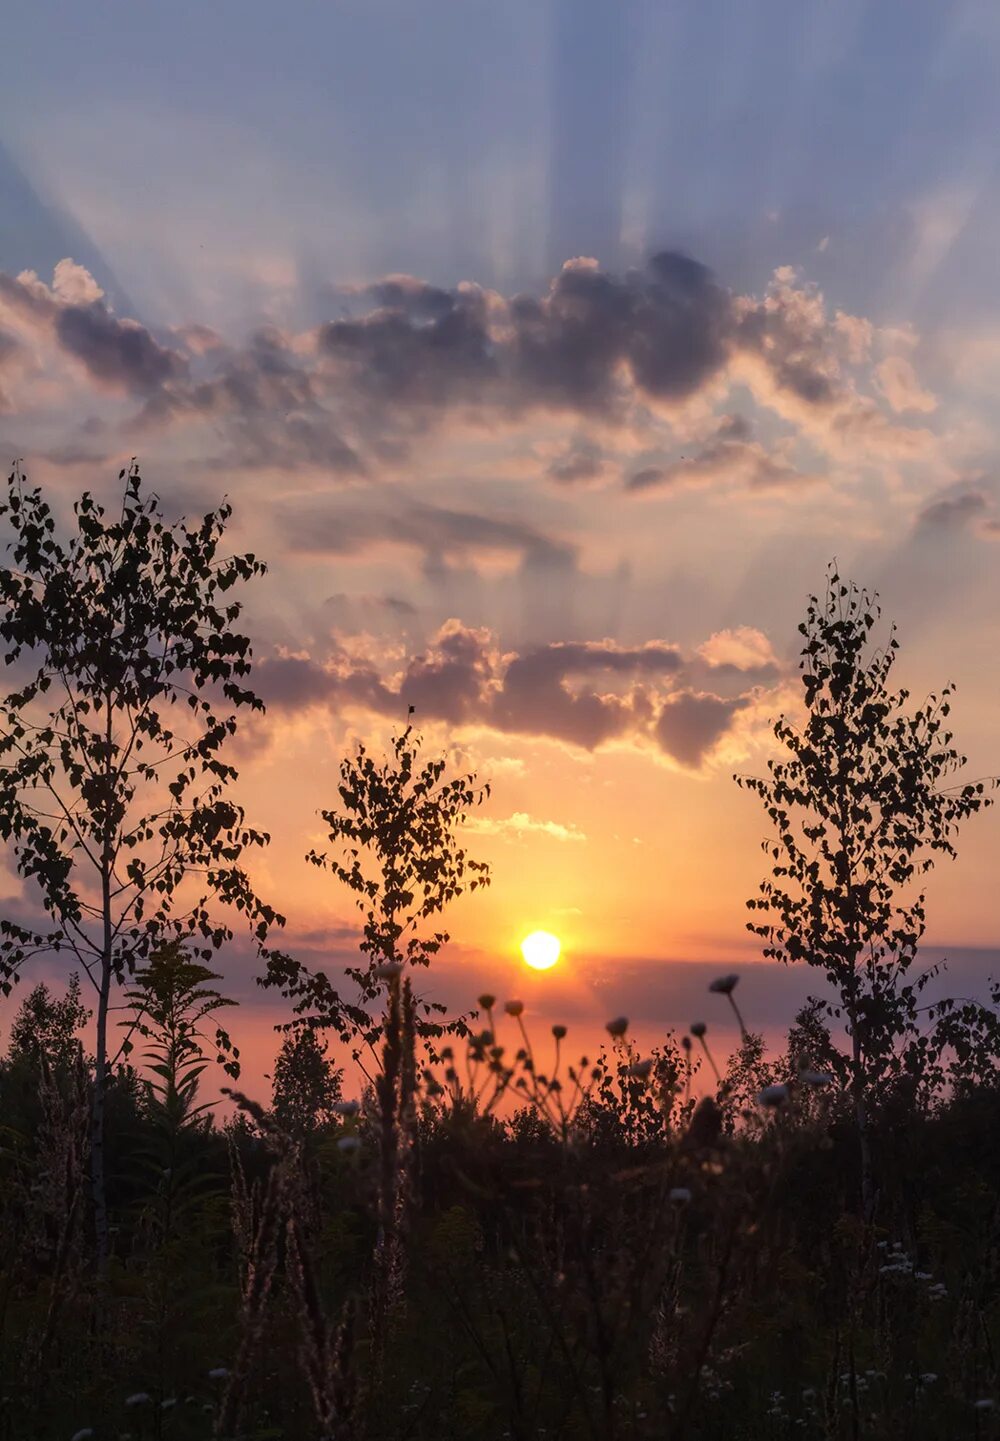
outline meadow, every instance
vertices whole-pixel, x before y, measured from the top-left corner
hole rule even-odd
[[[267,842],[230,796],[236,772],[225,756],[242,708],[259,709],[236,593],[264,569],[257,557],[225,554],[226,507],[193,525],[168,525],[134,469],[126,475],[120,515],[82,496],[67,537],[43,496],[15,471],[3,507],[12,560],[0,573],[0,626],[10,687],[0,715],[0,831],[29,898],[0,920],[0,974],[7,997],[0,1078],[0,1437],[5,1441],[266,1441],[441,1441],[692,1441],[696,1438],[981,1438],[997,1430],[1000,1290],[1000,999],[925,998],[923,878],[936,860],[956,855],[959,830],[992,800],[992,781],[968,779],[948,728],[948,688],[917,706],[891,683],[897,646],[872,597],[831,570],[801,621],[801,710],[775,720],[775,752],[764,776],[738,778],[769,827],[760,891],[748,901],[749,924],[769,960],[815,968],[823,995],[790,1017],[785,1048],[772,1054],[742,1020],[748,977],[719,973],[700,1022],[640,1055],[626,1016],[611,1017],[600,1054],[579,1057],[563,1025],[539,1034],[517,997],[471,996],[465,1015],[450,1015],[431,998],[449,903],[491,876],[464,848],[463,825],[485,790],[404,725],[385,756],[362,748],[343,758],[338,793],[323,816],[330,847],[305,859],[331,875],[359,905],[359,956],[343,976],[312,970],[278,945],[285,917],[253,890],[249,857]],[[253,936],[282,1037],[270,1096],[240,1091],[239,1020],[221,973],[226,946],[241,927]],[[736,1015],[743,1041],[731,1057],[714,1053],[711,1018]],[[39,956],[64,966],[62,989],[32,977]]]

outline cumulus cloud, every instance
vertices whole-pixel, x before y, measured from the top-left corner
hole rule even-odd
[[[632,648],[607,640],[548,644],[505,654],[492,633],[450,620],[395,675],[385,676],[369,662],[338,649],[322,663],[305,657],[280,656],[260,662],[255,672],[261,696],[277,711],[293,712],[322,707],[358,707],[395,718],[404,717],[412,705],[419,720],[485,728],[508,734],[551,739],[589,752],[611,743],[637,745],[669,757],[684,768],[700,769],[727,733],[736,716],[761,695],[757,675],[743,691],[727,697],[691,685],[705,659],[696,654],[687,658],[679,648],[659,639]],[[744,660],[755,645],[758,657],[768,648],[757,632],[748,633],[758,639],[744,641]]]
[[[698,648],[698,652],[711,668],[732,668],[738,671],[751,671],[776,668],[777,662],[770,641],[762,631],[753,627],[741,626],[714,633]]]
[[[176,351],[159,343],[147,328],[132,319],[120,319],[112,313],[92,275],[68,258],[57,265],[50,288],[32,271],[23,272],[15,279],[0,273],[0,314],[5,312],[15,325],[26,328],[35,339],[50,335],[59,351],[77,361],[96,385],[140,396],[152,393],[169,382],[181,380],[187,373],[186,360]]]
[[[698,768],[706,755],[726,733],[735,714],[749,703],[745,698],[725,699],[714,694],[685,691],[667,699],[656,722],[655,735],[664,751],[685,766]]]
[[[92,385],[143,399],[142,419],[149,425],[208,424],[223,437],[218,465],[321,470],[358,478],[405,457],[415,440],[451,421],[475,424],[485,433],[543,415],[556,424],[602,426],[624,437],[643,427],[668,427],[690,406],[715,409],[735,386],[749,386],[754,398],[833,453],[912,454],[928,437],[895,421],[897,411],[927,412],[934,399],[919,387],[908,360],[895,355],[871,372],[872,325],[861,317],[829,312],[821,292],[782,267],[761,296],[731,291],[695,258],[665,250],[642,267],[617,274],[584,257],[568,260],[543,293],[505,296],[467,281],[445,288],[411,276],[391,275],[339,295],[343,315],[295,335],[266,326],[235,346],[195,320],[161,335],[114,312],[91,275],[69,258],[60,262],[49,285],[32,272],[0,277],[0,324],[17,336],[20,327],[81,367]],[[771,454],[740,417],[726,417],[695,454],[637,467],[629,488],[637,492],[687,482],[780,486],[798,478],[784,449]],[[566,485],[603,478],[608,447],[573,439],[548,465],[549,478]]]

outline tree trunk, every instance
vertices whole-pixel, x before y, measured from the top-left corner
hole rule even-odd
[[[98,1268],[102,1276],[106,1273],[110,1249],[110,1238],[107,1205],[104,1138],[107,1067],[107,1035],[111,974],[110,956],[105,955],[102,964],[102,974],[98,1005],[96,1049],[91,1115],[91,1185],[94,1210]]]
[[[873,1159],[860,1039],[857,1033],[856,1022],[852,1022],[855,1113],[860,1151],[862,1216],[866,1225],[870,1225],[873,1220],[877,1197],[874,1182]]]

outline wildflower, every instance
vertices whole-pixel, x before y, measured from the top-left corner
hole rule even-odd
[[[717,978],[710,983],[708,989],[710,993],[714,993],[726,995],[730,995],[738,984],[739,978],[738,974],[732,973]]]
[[[675,1187],[670,1190],[668,1197],[669,1201],[676,1204],[685,1204],[690,1202],[692,1193],[689,1188],[683,1187]]]
[[[230,1373],[227,1367],[218,1367],[210,1370],[207,1374],[209,1378],[213,1380],[223,1380],[227,1379]]]
[[[403,968],[403,963],[396,961],[379,963],[375,968],[374,973],[377,978],[385,980],[390,980],[399,976],[402,972]]]
[[[690,1037],[685,1034],[681,1039],[681,1046],[685,1051],[690,1052],[692,1045]]]
[[[127,1397],[124,1402],[125,1406],[130,1408],[148,1404],[151,1398],[148,1393],[140,1392]]]
[[[626,1033],[628,1026],[628,1018],[621,1016],[610,1020],[606,1025],[606,1029],[611,1036],[616,1039],[622,1037]]]
[[[349,1135],[338,1138],[337,1145],[338,1150],[345,1153],[352,1153],[358,1151],[361,1145],[360,1139],[357,1136]]]
[[[707,1024],[701,1021],[696,1021],[691,1024],[690,1029],[691,1034],[696,1038],[701,1039],[705,1036],[707,1029]]]
[[[556,1040],[564,1039],[567,1034],[567,1026],[560,1024],[554,1024],[552,1027],[552,1033]]]
[[[504,1009],[506,1013],[513,1017],[518,1017],[523,1013],[524,1007],[524,1003],[516,999],[506,1001]]]
[[[647,1058],[633,1063],[628,1067],[628,1074],[633,1077],[644,1079],[648,1078],[652,1069],[653,1064],[652,1060]]]
[[[360,1103],[354,1100],[337,1102],[333,1107],[334,1113],[342,1117],[354,1117],[360,1112]]]
[[[485,993],[478,998],[478,1005],[488,1011],[493,1009],[496,1004],[496,997],[487,993]]]
[[[767,1108],[777,1108],[784,1104],[788,1097],[788,1086],[784,1084],[773,1084],[764,1087],[758,1095],[758,1103]]]
[[[807,1068],[800,1072],[798,1078],[801,1084],[817,1087],[823,1087],[834,1084],[834,1078],[832,1074],[825,1072],[820,1072]]]

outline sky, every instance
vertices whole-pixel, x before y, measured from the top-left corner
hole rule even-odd
[[[760,963],[744,906],[764,875],[764,816],[731,776],[767,766],[773,717],[796,706],[797,625],[829,562],[878,593],[900,636],[899,676],[917,699],[953,680],[955,733],[976,777],[1000,771],[1000,505],[995,394],[1000,374],[999,12],[994,4],[907,0],[698,0],[328,0],[277,7],[254,0],[151,6],[10,1],[3,24],[10,65],[0,97],[0,450],[66,504],[85,488],[108,498],[131,455],[172,516],[232,499],[232,544],[264,556],[270,572],[245,598],[267,713],[238,742],[247,805],[275,840],[255,873],[304,957],[336,970],[353,947],[350,900],[303,861],[334,798],[339,759],[361,739],[378,749],[413,705],[427,743],[492,783],[491,799],[466,832],[470,850],[493,866],[493,887],[456,905],[434,987],[457,1007],[488,987],[593,1035],[606,1015],[629,1012],[645,1041],[691,1020],[712,974],[740,966],[748,1022],[777,1037],[812,981]],[[930,882],[928,956],[949,955],[957,982],[974,990],[997,963],[1000,811],[971,822],[958,858]],[[255,989],[248,954],[235,950],[226,973],[262,1056],[281,1006]],[[516,944],[538,926],[561,935],[564,960],[543,978],[525,973]]]

